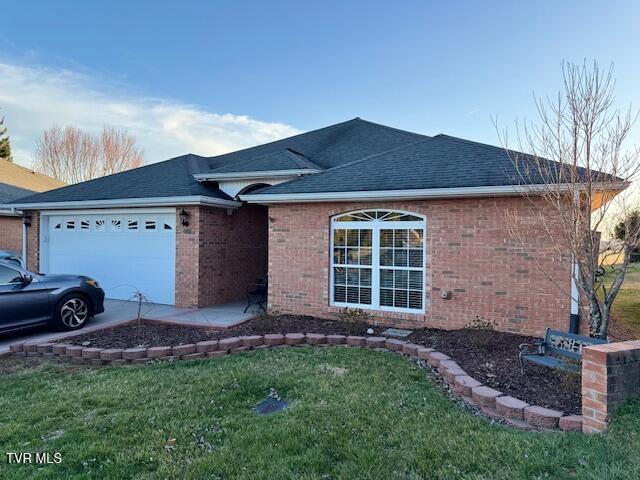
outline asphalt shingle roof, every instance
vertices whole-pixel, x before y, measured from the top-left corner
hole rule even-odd
[[[231,198],[213,185],[196,181],[192,175],[209,170],[213,164],[210,158],[189,154],[183,156],[120,173],[99,178],[23,198],[14,203],[30,203],[120,199],[183,196],[206,196],[230,200]]]
[[[207,173],[214,174],[242,173],[246,172],[265,171],[290,170],[294,169],[303,170],[323,170],[320,166],[310,161],[303,155],[287,147],[286,149],[261,156],[257,158],[231,163],[212,170]]]
[[[349,161],[404,145],[426,137],[421,135],[384,126],[356,118],[352,120],[265,144],[213,157],[206,157],[190,154],[120,173],[65,187],[20,199],[20,203],[37,203],[179,196],[201,195],[224,199],[231,199],[214,184],[195,181],[192,175],[214,171],[218,173],[244,172],[260,170],[289,169],[294,165],[317,169],[328,169]]]
[[[502,148],[478,143],[444,135],[429,137],[384,126],[356,118],[352,120],[265,144],[214,157],[206,157],[190,154],[117,174],[23,198],[13,203],[36,203],[202,195],[227,200],[232,199],[219,189],[215,182],[199,182],[194,179],[193,174],[228,174],[248,172],[299,169],[323,170],[277,185],[256,190],[254,194],[281,194],[474,187],[500,186],[523,183],[508,153]],[[537,169],[531,169],[531,175],[526,182],[539,183],[540,179],[532,174]],[[530,157],[520,154],[524,161],[533,161]]]
[[[0,183],[0,204],[4,203],[8,203],[15,200],[31,195],[35,193],[34,191],[18,187],[4,183]]]
[[[356,160],[323,172],[252,192],[256,194],[279,194],[368,191],[501,186],[543,182],[533,164],[534,160],[531,156],[516,152],[508,153],[504,148],[492,146],[441,134],[436,136],[424,138],[416,142],[378,154]],[[512,158],[514,154],[518,156],[520,169],[515,168]],[[547,160],[551,167],[558,164]],[[525,167],[528,162],[531,168]]]

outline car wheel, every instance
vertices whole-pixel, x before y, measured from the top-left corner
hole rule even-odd
[[[67,331],[79,329],[85,325],[91,316],[88,302],[84,296],[76,294],[72,294],[63,298],[56,309],[56,322],[57,326],[60,330]]]

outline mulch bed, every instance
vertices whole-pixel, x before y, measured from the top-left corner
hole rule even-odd
[[[527,364],[526,375],[521,374],[518,358],[519,344],[532,342],[534,338],[488,330],[463,329],[459,330],[420,329],[403,339],[434,348],[452,357],[467,373],[486,385],[532,404],[564,411],[568,414],[581,414],[581,380],[579,374],[569,374],[531,364]],[[363,323],[355,323],[322,319],[306,316],[283,315],[276,317],[260,317],[224,331],[169,325],[145,324],[139,328],[134,325],[115,327],[77,336],[60,342],[103,348],[128,348],[140,346],[144,347],[186,344],[243,335],[263,335],[269,333],[322,333],[366,336],[366,331],[370,326]],[[379,335],[385,328],[374,327],[375,335]]]

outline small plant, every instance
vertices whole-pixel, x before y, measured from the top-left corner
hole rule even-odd
[[[477,347],[485,347],[489,345],[494,337],[495,327],[495,321],[489,321],[476,315],[476,319],[464,326],[463,329],[473,331],[473,333],[469,336],[468,341]]]
[[[361,335],[366,331],[373,318],[372,315],[360,309],[354,309],[344,308],[338,312],[337,316],[339,321],[344,322],[352,335]]]
[[[338,312],[338,317],[340,321],[352,323],[368,323],[372,319],[372,315],[360,309],[350,309],[346,307]]]
[[[464,326],[465,329],[480,330],[486,330],[495,331],[495,321],[489,321],[481,317],[477,316],[476,315],[476,319],[469,323]]]
[[[266,332],[275,332],[278,326],[279,322],[278,317],[280,316],[279,312],[273,310],[268,311],[270,312],[260,312],[254,321],[257,328]]]

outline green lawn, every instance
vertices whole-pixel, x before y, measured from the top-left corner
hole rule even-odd
[[[640,338],[640,265],[636,263],[631,265],[626,274],[624,282],[614,303],[613,312],[614,321],[618,321],[627,330],[631,333],[634,338]],[[607,267],[607,273],[604,278],[604,284],[608,287],[612,282],[616,272],[611,267]]]
[[[53,363],[2,375],[0,402],[0,445],[2,451],[63,452],[63,464],[41,467],[0,464],[0,479],[51,478],[221,478],[281,479],[392,478],[550,479],[571,478],[607,479],[640,478],[640,402],[626,406],[614,421],[608,434],[589,436],[579,434],[526,432],[491,424],[450,401],[426,377],[424,371],[407,359],[384,352],[358,349],[306,347],[255,351],[218,359],[167,364],[91,369]],[[257,418],[250,409],[273,388],[292,404],[286,412]],[[176,438],[174,448],[165,448],[171,438]]]

